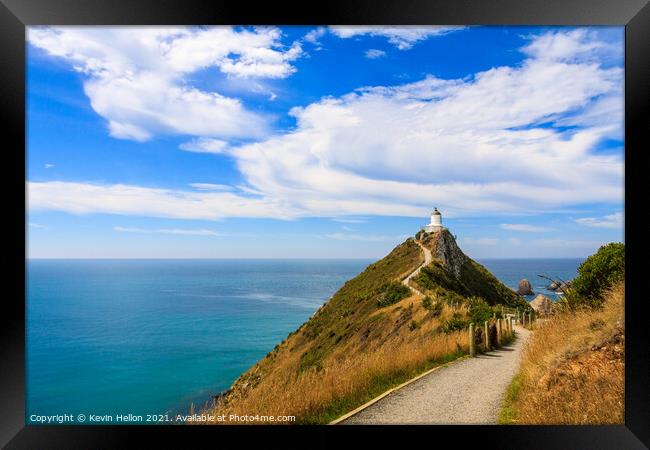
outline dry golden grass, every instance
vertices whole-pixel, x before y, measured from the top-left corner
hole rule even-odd
[[[262,382],[248,390],[243,398],[231,398],[228,405],[209,408],[208,413],[215,415],[293,415],[298,423],[326,423],[373,398],[391,387],[409,379],[427,369],[468,352],[468,340],[466,331],[447,334],[435,331],[439,321],[452,314],[447,307],[437,319],[423,320],[427,314],[424,308],[415,305],[420,299],[412,299],[413,305],[409,319],[420,323],[416,330],[409,330],[407,326],[402,326],[393,333],[385,333],[384,338],[369,340],[367,347],[360,349],[359,339],[355,339],[338,349],[327,358],[320,370],[313,369],[299,372],[299,355],[284,351],[281,363],[275,364],[272,372],[264,374]],[[394,315],[400,314],[393,309]]]
[[[534,331],[523,353],[520,373],[511,386],[502,417],[502,423],[538,424],[624,424],[624,284],[620,283],[607,292],[603,309],[577,312],[564,312],[544,321],[538,322],[534,327]]]

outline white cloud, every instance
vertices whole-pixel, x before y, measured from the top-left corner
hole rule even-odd
[[[561,210],[583,203],[620,203],[623,196],[623,162],[621,149],[605,153],[594,151],[601,141],[610,136],[620,113],[616,102],[601,103],[602,98],[622,99],[622,67],[597,65],[591,58],[538,59],[534,54],[515,67],[496,67],[463,79],[445,80],[429,76],[415,83],[364,88],[338,98],[330,97],[290,111],[297,123],[295,130],[238,147],[215,148],[234,158],[246,184],[237,188],[240,193],[183,191],[132,186],[57,182],[29,184],[30,206],[83,213],[100,212],[208,219],[227,217],[334,217],[380,215],[425,217],[433,204],[442,209],[446,217],[504,214]],[[569,130],[547,125],[571,120],[577,125]],[[579,120],[592,115],[594,109],[609,121]],[[571,39],[588,39],[588,35],[566,34]]]
[[[116,226],[113,231],[128,233],[155,234],[189,235],[192,236],[225,236],[212,230],[204,229],[148,229]]]
[[[496,238],[477,238],[465,237],[462,241],[466,244],[472,245],[487,246],[493,246],[498,244],[499,240]]]
[[[600,247],[604,243],[601,241],[573,239],[543,239],[532,241],[536,245],[546,247],[550,249],[564,249],[562,248],[579,249],[584,250],[584,253],[588,254],[592,253]]]
[[[296,217],[301,213],[281,200],[262,197],[246,197],[229,192],[202,192],[152,188],[122,184],[106,185],[54,181],[52,182],[27,182],[28,203],[31,210],[54,210],[77,214],[99,213],[138,216],[186,219],[218,220],[227,217],[248,217],[263,218],[272,217],[283,219]]]
[[[611,44],[599,39],[596,31],[583,28],[579,28],[569,31],[563,31],[549,32],[532,40],[530,44],[526,46],[522,49],[525,53],[539,60],[571,62],[578,60],[584,61],[588,59],[598,62],[613,55],[620,55],[620,49]]]
[[[612,214],[597,218],[590,217],[588,218],[581,218],[575,219],[575,222],[590,227],[600,228],[619,229],[623,227],[624,218],[622,212]]]
[[[500,228],[507,230],[513,231],[526,232],[542,232],[553,231],[553,229],[548,227],[538,226],[527,224],[500,224]]]
[[[401,235],[397,236],[393,235],[391,236],[385,235],[363,234],[339,233],[341,232],[324,235],[326,238],[335,240],[350,241],[357,241],[380,242],[389,242],[398,241],[407,237]]]
[[[314,214],[368,214],[418,216],[425,215],[433,203],[443,208],[447,216],[513,213],[562,209],[585,202],[619,203],[622,196],[623,163],[621,150],[606,154],[593,151],[609,134],[611,126],[580,126],[569,131],[536,125],[554,118],[578,117],[589,112],[603,95],[622,97],[622,71],[620,67],[604,68],[592,63],[540,61],[532,58],[515,67],[497,67],[463,80],[442,80],[430,76],[418,82],[399,86],[366,88],[339,98],[330,97],[290,112],[297,120],[296,131],[231,150],[249,184],[271,196],[288,199]]]
[[[205,183],[191,183],[188,185],[198,190],[205,191],[230,191],[234,189],[232,186],[228,185],[221,184]]]
[[[178,147],[183,150],[191,152],[220,154],[224,152],[229,144],[225,141],[217,139],[203,138],[199,138],[182,144]]]
[[[352,223],[354,224],[365,223],[368,221],[364,219],[352,218],[334,218],[333,221],[341,223]]]
[[[84,91],[89,98],[93,109],[106,120],[111,135],[116,138],[145,141],[157,134],[184,134],[196,136],[229,138],[234,137],[248,137],[259,138],[268,132],[268,119],[245,108],[239,100],[193,87],[189,75],[199,70],[212,68],[233,77],[285,78],[296,70],[291,63],[303,53],[298,42],[286,49],[281,42],[281,32],[276,28],[257,28],[252,31],[220,26],[208,27],[28,27],[28,43],[68,62],[84,76]]]
[[[466,27],[448,26],[330,26],[330,31],[340,38],[350,38],[363,35],[377,36],[387,38],[390,43],[401,50],[406,50],[411,48],[414,44],[418,42],[434,36],[439,36],[463,29]]]
[[[521,239],[512,237],[514,238],[509,238],[508,237],[507,242],[509,245],[518,246],[522,244],[522,243]]]
[[[308,42],[315,45],[320,45],[320,43],[319,39],[325,35],[327,31],[328,30],[324,27],[319,27],[315,29],[310,31],[305,35],[303,39]]]
[[[55,166],[55,164],[47,163],[45,165],[44,163],[44,168],[47,169],[54,168]]]
[[[369,59],[376,59],[381,58],[386,56],[386,52],[382,50],[376,49],[370,49],[365,52],[365,57]]]
[[[27,224],[29,225],[28,226],[32,228],[41,229],[46,229],[47,227],[47,226],[40,224],[31,222]]]

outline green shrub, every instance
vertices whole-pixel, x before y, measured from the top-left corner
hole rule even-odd
[[[419,326],[417,322],[414,320],[413,319],[409,325],[409,330],[412,331],[413,331],[420,327]]]
[[[464,329],[468,326],[469,323],[463,319],[460,313],[454,313],[452,317],[444,322],[441,326],[442,331],[448,334],[452,332]]]
[[[410,289],[406,286],[399,282],[391,281],[383,286],[381,290],[382,294],[380,298],[377,303],[377,307],[383,307],[391,305],[409,296],[410,294]]]
[[[470,307],[470,321],[475,323],[482,324],[492,318],[494,310],[489,304],[479,297],[471,297],[468,299]]]
[[[440,302],[436,302],[431,309],[431,312],[434,317],[436,317],[440,315],[442,311],[443,307],[443,304]]]
[[[572,308],[584,306],[591,307],[598,307],[602,305],[602,295],[604,291],[615,283],[624,279],[625,275],[625,246],[621,243],[610,243],[599,248],[597,252],[586,259],[578,268],[578,276],[571,282],[571,286],[563,297],[562,302]]]
[[[425,309],[430,310],[433,308],[433,305],[431,297],[427,296],[426,295],[422,301],[422,305]]]

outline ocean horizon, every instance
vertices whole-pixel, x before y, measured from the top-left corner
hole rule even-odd
[[[186,414],[191,404],[200,405],[230,386],[235,379],[303,323],[349,279],[360,272],[375,259],[254,258],[182,259],[27,259],[26,309],[27,367],[26,403],[28,424],[32,414]],[[581,258],[478,258],[479,262],[510,288],[515,288],[520,278],[527,278],[533,285],[534,291],[555,298],[555,294],[545,289],[547,281],[536,276],[542,274],[567,280],[575,277]]]

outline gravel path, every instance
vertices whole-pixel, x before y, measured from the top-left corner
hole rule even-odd
[[[522,347],[529,336],[529,331],[520,327],[516,327],[517,339],[509,345],[485,354],[451,363],[446,367],[441,368],[393,393],[344,421],[343,424],[496,424],[504,392],[518,369]]]
[[[419,245],[422,250],[424,254],[425,259],[423,263],[414,271],[405,278],[402,282],[405,286],[409,287],[412,291],[419,295],[423,295],[420,291],[409,284],[410,280],[419,273],[422,268],[431,263],[432,259],[432,254],[430,250],[425,247],[419,242],[414,241]]]

